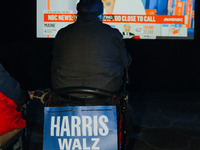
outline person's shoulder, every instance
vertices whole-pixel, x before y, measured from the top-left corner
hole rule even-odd
[[[1,63],[0,64],[0,71],[2,69],[3,71],[3,67]]]
[[[108,24],[102,23],[103,27],[111,31],[111,32],[115,29],[112,27]]]
[[[7,72],[2,64],[0,62],[0,75],[3,74],[5,74]]]
[[[71,23],[73,24],[70,24],[60,29],[58,32],[64,32],[64,31],[69,29],[73,27],[75,24],[76,23]]]
[[[73,24],[70,24],[62,28],[57,32],[56,37],[57,38],[65,34],[66,32],[71,30],[75,24],[76,23],[71,23]]]
[[[111,32],[108,34],[112,34],[114,36],[118,36],[116,37],[122,38],[122,34],[120,32],[117,28],[114,28],[107,24],[104,24],[103,22],[104,27],[108,30],[107,31]]]

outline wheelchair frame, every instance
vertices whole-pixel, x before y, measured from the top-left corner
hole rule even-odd
[[[126,92],[125,89],[124,89],[117,93],[115,92],[109,92],[101,89],[86,87],[69,87],[61,89],[55,91],[56,95],[60,95],[65,96],[69,94],[75,94],[73,93],[80,94],[90,94],[101,97],[113,97],[114,100],[117,108],[117,112],[118,132],[118,150],[126,150],[126,129],[126,116],[125,114],[126,110],[126,106],[128,102],[128,97]],[[81,98],[80,99],[81,101]]]

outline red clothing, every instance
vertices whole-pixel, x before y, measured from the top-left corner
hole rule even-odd
[[[18,107],[14,101],[7,97],[3,94],[0,91],[0,134],[6,133],[11,131],[15,129],[21,128],[25,128],[26,126],[26,121],[21,118],[21,112],[17,112],[16,108]]]

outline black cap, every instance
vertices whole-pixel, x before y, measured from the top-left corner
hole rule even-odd
[[[98,16],[102,14],[103,14],[103,4],[101,0],[80,0],[78,4],[77,5],[77,9],[79,17],[81,15],[93,15]]]

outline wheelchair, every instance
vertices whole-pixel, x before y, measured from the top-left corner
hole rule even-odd
[[[128,102],[128,95],[127,86],[129,83],[128,70],[125,70],[125,73],[123,79],[124,83],[119,91],[115,92],[111,92],[104,90],[96,88],[86,87],[82,87],[78,86],[74,87],[68,87],[52,91],[51,89],[39,90],[35,91],[32,95],[32,99],[38,100],[43,103],[48,107],[52,107],[73,106],[86,106],[91,105],[89,106],[108,105],[112,105],[116,106],[117,114],[117,119],[118,141],[118,150],[127,150],[128,146],[127,119],[126,114]],[[54,102],[54,96],[58,96],[62,98],[58,101],[58,103]],[[106,101],[108,100],[112,100],[112,103]],[[66,102],[67,99],[67,104]]]
[[[116,106],[117,113],[118,143],[118,150],[126,150],[127,148],[127,143],[126,139],[127,135],[126,126],[126,107],[128,103],[128,95],[124,87],[120,91],[116,92],[109,92],[105,90],[95,88],[87,87],[66,87],[68,88],[63,88],[58,90],[52,91],[50,89],[42,90],[38,90],[34,92],[33,99],[38,100],[45,104],[45,106],[49,107],[53,107],[74,106],[88,106],[88,105],[92,106],[107,105],[112,105]],[[62,97],[60,98],[62,99],[56,102],[53,101],[55,95],[56,96]],[[106,103],[106,100],[112,101],[112,103]],[[67,104],[66,102],[67,99]]]

